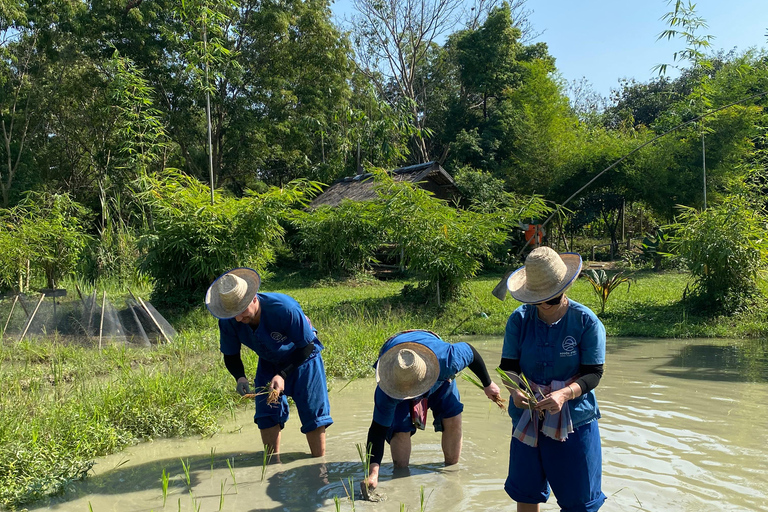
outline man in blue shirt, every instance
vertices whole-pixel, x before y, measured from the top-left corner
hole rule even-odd
[[[373,488],[378,485],[379,469],[383,457],[385,440],[389,441],[394,467],[408,467],[411,449],[411,437],[418,428],[425,429],[426,408],[432,409],[434,430],[442,432],[442,447],[446,466],[458,463],[462,445],[462,433],[461,414],[463,410],[454,376],[468,367],[480,380],[489,399],[499,402],[501,390],[490,378],[482,358],[469,343],[447,343],[430,331],[416,330],[398,333],[384,343],[375,366],[377,382],[374,398],[374,413],[366,445],[371,452],[369,479],[363,484]]]
[[[320,352],[323,347],[317,338],[315,330],[297,302],[287,295],[276,293],[258,293],[260,278],[257,272],[248,268],[236,268],[220,276],[209,288],[206,294],[206,305],[212,315],[219,319],[220,345],[225,365],[237,382],[237,390],[242,396],[251,393],[240,354],[242,344],[255,352],[259,357],[254,383],[256,388],[254,420],[260,430],[263,443],[273,453],[278,454],[281,431],[289,415],[287,396],[293,397],[302,424],[301,431],[306,435],[312,456],[319,457],[325,454],[325,429],[332,424],[324,365]],[[268,396],[278,394],[279,398],[275,401]]]

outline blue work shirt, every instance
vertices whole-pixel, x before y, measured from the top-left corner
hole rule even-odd
[[[522,372],[530,380],[542,385],[549,385],[552,380],[567,381],[578,374],[580,365],[597,365],[605,363],[606,335],[604,326],[594,313],[588,308],[568,298],[568,309],[563,317],[551,326],[539,318],[536,306],[531,304],[520,305],[510,316],[506,328],[502,353],[502,358],[519,360]],[[586,394],[567,402],[570,412],[574,429],[601,417],[594,392],[594,389]],[[524,410],[513,406],[508,409],[515,425]]]
[[[436,355],[440,369],[438,379],[432,387],[422,398],[427,397],[437,390],[444,382],[449,380],[473,362],[474,355],[469,344],[462,342],[452,344],[444,341],[436,335],[430,332],[417,330],[398,334],[390,338],[382,347],[379,353],[379,357],[394,346],[407,342],[418,343],[430,349]],[[385,393],[377,386],[374,398],[374,413],[373,420],[381,425],[390,426],[393,421],[396,406],[403,401],[391,397]]]
[[[261,310],[260,323],[256,329],[245,323],[238,322],[233,318],[219,320],[220,338],[220,350],[225,355],[239,355],[242,344],[255,351],[260,358],[277,366],[281,366],[288,363],[293,352],[315,342],[314,357],[323,348],[316,336],[316,331],[296,300],[289,296],[281,293],[257,293]]]

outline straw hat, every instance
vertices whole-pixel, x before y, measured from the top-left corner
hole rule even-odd
[[[507,287],[512,297],[521,302],[531,304],[540,303],[556,297],[564,292],[578,276],[582,267],[582,260],[580,255],[576,253],[565,253],[559,254],[548,246],[537,248],[530,252],[525,261],[525,265],[510,275],[507,281]]]
[[[249,268],[236,268],[225,273],[215,280],[207,290],[205,300],[206,306],[211,314],[215,317],[221,319],[233,318],[245,311],[255,296],[260,286],[260,276],[256,271]]]
[[[417,397],[427,392],[437,381],[440,371],[438,360],[434,352],[422,344],[411,342],[406,342],[397,345],[386,351],[378,360],[376,375],[377,383],[384,393],[393,398],[403,400]]]

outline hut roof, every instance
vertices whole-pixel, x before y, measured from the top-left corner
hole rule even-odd
[[[460,195],[452,177],[436,162],[424,163],[400,168],[389,171],[394,180],[418,183],[424,188],[431,191],[437,198],[447,199]],[[365,173],[343,178],[333,184],[309,204],[309,208],[316,208],[323,205],[337,206],[345,199],[357,201],[373,200],[377,197],[372,173]]]

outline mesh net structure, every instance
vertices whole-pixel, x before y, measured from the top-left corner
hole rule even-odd
[[[22,294],[7,296],[0,299],[0,333],[5,342],[12,340],[18,341],[25,337],[56,337],[59,341],[90,345],[120,344],[142,347],[149,347],[155,344],[170,343],[176,335],[174,328],[150,303],[132,295],[119,299],[117,308],[106,296],[95,291],[88,295],[66,296],[66,292],[58,291],[58,296],[29,296]]]

